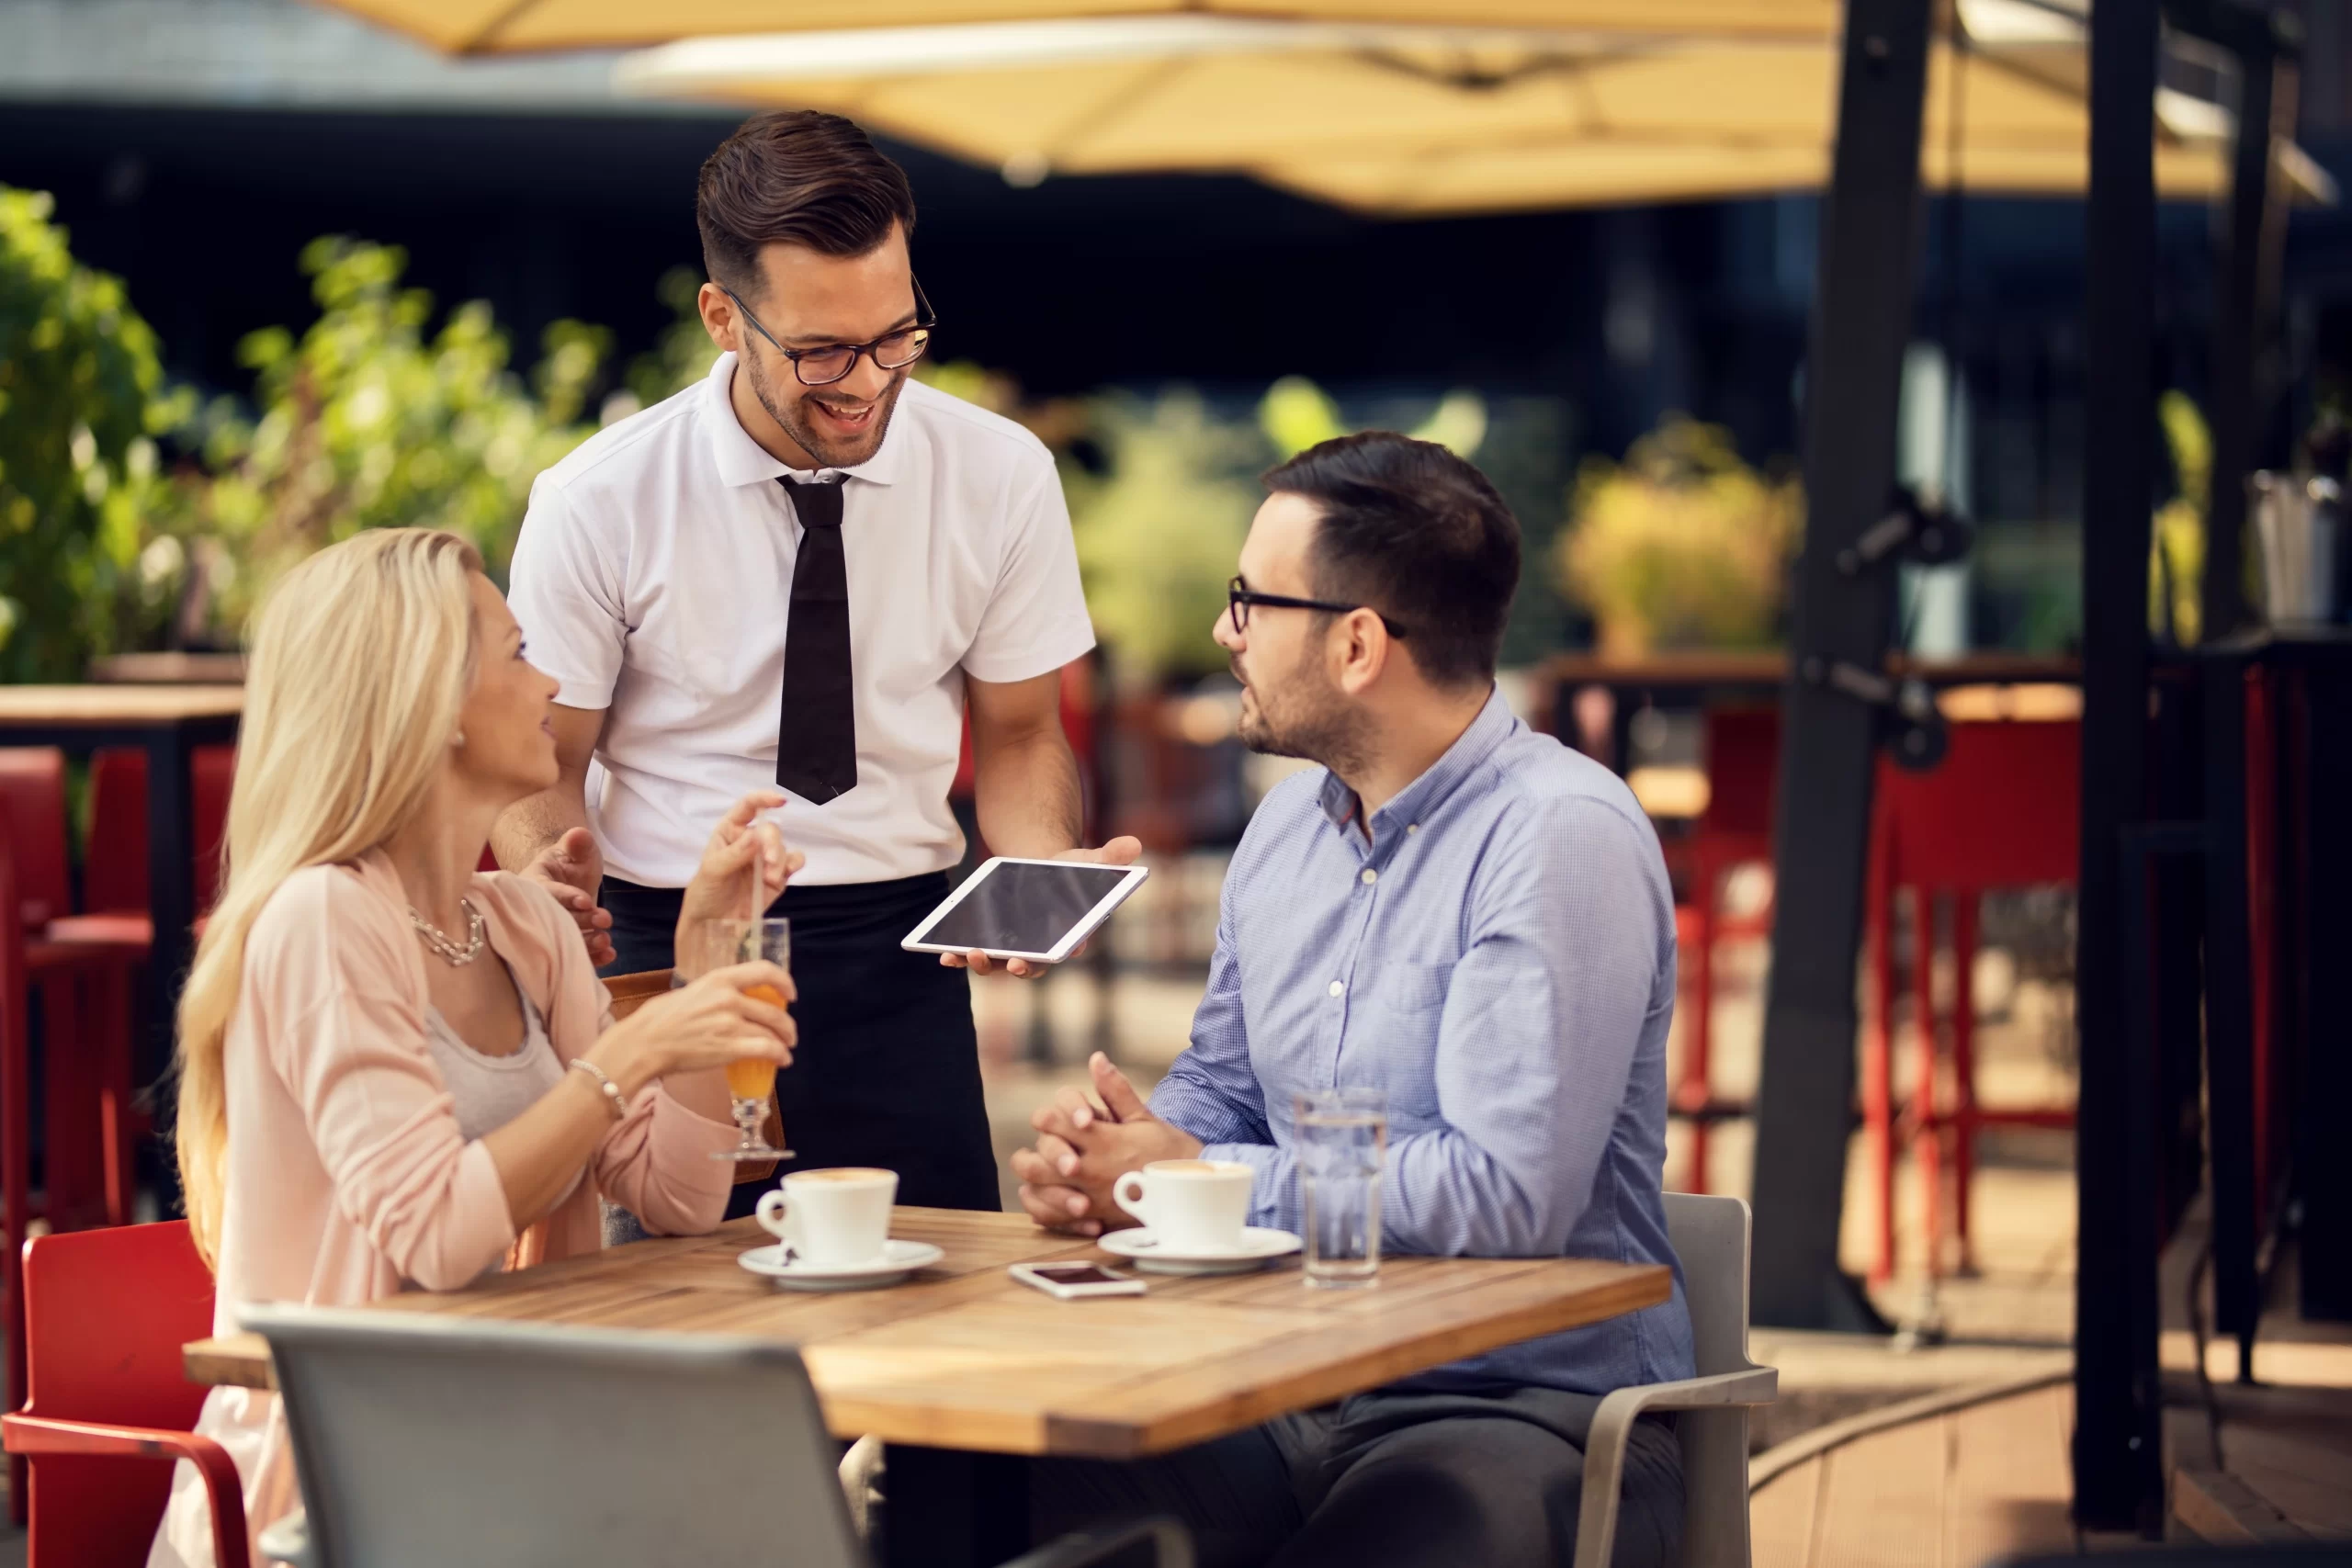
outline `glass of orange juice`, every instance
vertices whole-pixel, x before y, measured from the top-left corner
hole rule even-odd
[[[729,1064],[726,1072],[733,1115],[741,1136],[737,1146],[713,1156],[744,1163],[792,1157],[791,1151],[771,1146],[763,1135],[777,1070],[772,1063],[761,1058],[741,1058]],[[715,965],[765,960],[789,971],[790,921],[782,918],[718,919],[707,922],[710,960]],[[788,1006],[786,998],[773,986],[754,985],[744,994],[780,1008]]]

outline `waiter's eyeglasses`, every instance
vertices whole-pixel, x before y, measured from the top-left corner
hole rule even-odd
[[[1263,593],[1248,588],[1243,578],[1237,575],[1228,581],[1228,612],[1237,635],[1247,632],[1251,606],[1306,609],[1336,614],[1348,614],[1369,606]],[[1406,629],[1385,615],[1379,615],[1379,619],[1391,637],[1402,638],[1407,636]]]
[[[870,357],[879,368],[892,372],[912,364],[925,354],[936,320],[918,282],[911,279],[917,309],[918,322],[865,344],[828,345],[800,350],[786,347],[731,288],[720,286],[748,322],[792,363],[801,384],[813,387],[832,384],[849,376],[861,357]]]

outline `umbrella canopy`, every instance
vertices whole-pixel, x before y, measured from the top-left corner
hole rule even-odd
[[[1195,15],[1390,22],[1445,22],[1466,26],[1538,27],[1653,34],[1822,39],[1833,36],[1841,23],[1842,0],[666,0],[657,5],[642,0],[318,0],[323,4],[412,35],[447,52],[464,53],[645,46],[688,37],[786,31],[945,26],[1005,20]]]
[[[1235,171],[1359,209],[1390,214],[1457,212],[1744,195],[1818,187],[1827,176],[1839,56],[1832,36],[1672,37],[1539,28],[1279,21],[1197,15],[695,39],[625,57],[616,73],[629,91],[832,109],[885,133],[1001,168],[1017,184],[1056,172]],[[2078,193],[2086,182],[2087,120],[2079,39],[2028,8],[2025,35],[1935,46],[1926,104],[1922,170],[1929,185],[2031,194]],[[2215,104],[2167,88],[2153,106],[2159,190],[2178,198],[2226,187],[2231,118]],[[2014,1],[1972,0],[1962,7],[1988,33],[2015,17]],[[2325,197],[2324,176],[2303,159],[2304,196]]]

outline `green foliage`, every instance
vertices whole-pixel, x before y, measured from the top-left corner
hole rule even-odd
[[[1564,593],[1591,608],[1605,651],[1632,654],[1657,646],[1754,646],[1770,641],[1785,589],[1786,567],[1803,531],[1803,496],[1797,479],[1769,478],[1742,462],[1726,431],[1671,414],[1658,428],[1634,443],[1623,465],[1589,457],[1579,473],[1570,502],[1572,523],[1553,551],[1555,573]]]
[[[430,294],[399,287],[406,254],[396,247],[331,236],[307,245],[300,258],[322,313],[299,337],[282,327],[252,333],[241,345],[242,359],[256,372],[254,419],[221,400],[208,411],[200,431],[209,481],[184,486],[175,531],[190,536],[215,624],[233,634],[270,581],[304,556],[368,527],[398,525],[443,527],[471,539],[501,576],[536,477],[593,432],[581,416],[610,342],[605,330],[568,321],[550,325],[529,384],[508,368],[509,344],[485,302],[458,305],[435,333]]]
[[[48,195],[0,187],[0,680],[79,680],[89,657],[119,647],[169,611],[140,573],[142,510],[159,482],[155,434],[172,423],[180,410],[159,394],[163,380],[154,333],[130,307],[120,280],[75,264]]]
[[[2151,631],[2186,647],[2199,641],[2201,624],[2201,587],[2206,549],[2206,520],[2212,465],[2211,436],[2199,408],[2187,394],[2173,389],[2161,397],[2157,413],[2175,470],[2178,494],[2157,511],[2152,521],[2149,608]]]
[[[1251,478],[1269,455],[1255,430],[1216,419],[1196,395],[1172,389],[1149,401],[1122,394],[1105,395],[1093,409],[1092,434],[1107,457],[1107,474],[1097,477],[1069,464],[1064,474],[1088,602],[1098,635],[1116,657],[1122,677],[1141,681],[1170,675],[1200,675],[1226,667],[1227,656],[1214,640],[1214,625],[1261,492]]]
[[[673,311],[674,321],[662,331],[654,348],[633,358],[626,378],[628,391],[640,407],[649,407],[703,379],[720,353],[702,323],[696,301],[704,277],[698,269],[680,265],[666,272],[657,285],[657,297]]]
[[[1345,422],[1336,400],[1306,377],[1292,376],[1280,378],[1268,389],[1259,406],[1259,426],[1281,459],[1284,460],[1323,441],[1353,433],[1356,428]],[[1465,458],[1476,456],[1487,431],[1486,401],[1474,392],[1457,389],[1445,395],[1426,420],[1405,434],[1442,446]]]

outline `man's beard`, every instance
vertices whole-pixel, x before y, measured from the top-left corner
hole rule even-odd
[[[1265,689],[1244,680],[1237,663],[1233,671],[1255,700],[1255,715],[1245,708],[1237,731],[1238,739],[1251,751],[1318,762],[1344,779],[1358,770],[1366,753],[1362,723],[1320,671],[1303,673],[1291,682],[1279,712],[1268,700]]]
[[[803,452],[823,468],[853,468],[872,458],[880,448],[908,374],[904,369],[893,373],[890,385],[876,400],[876,406],[869,444],[850,445],[820,434],[801,414],[802,400],[780,404],[756,357],[740,355],[739,362],[746,371],[755,400]]]

